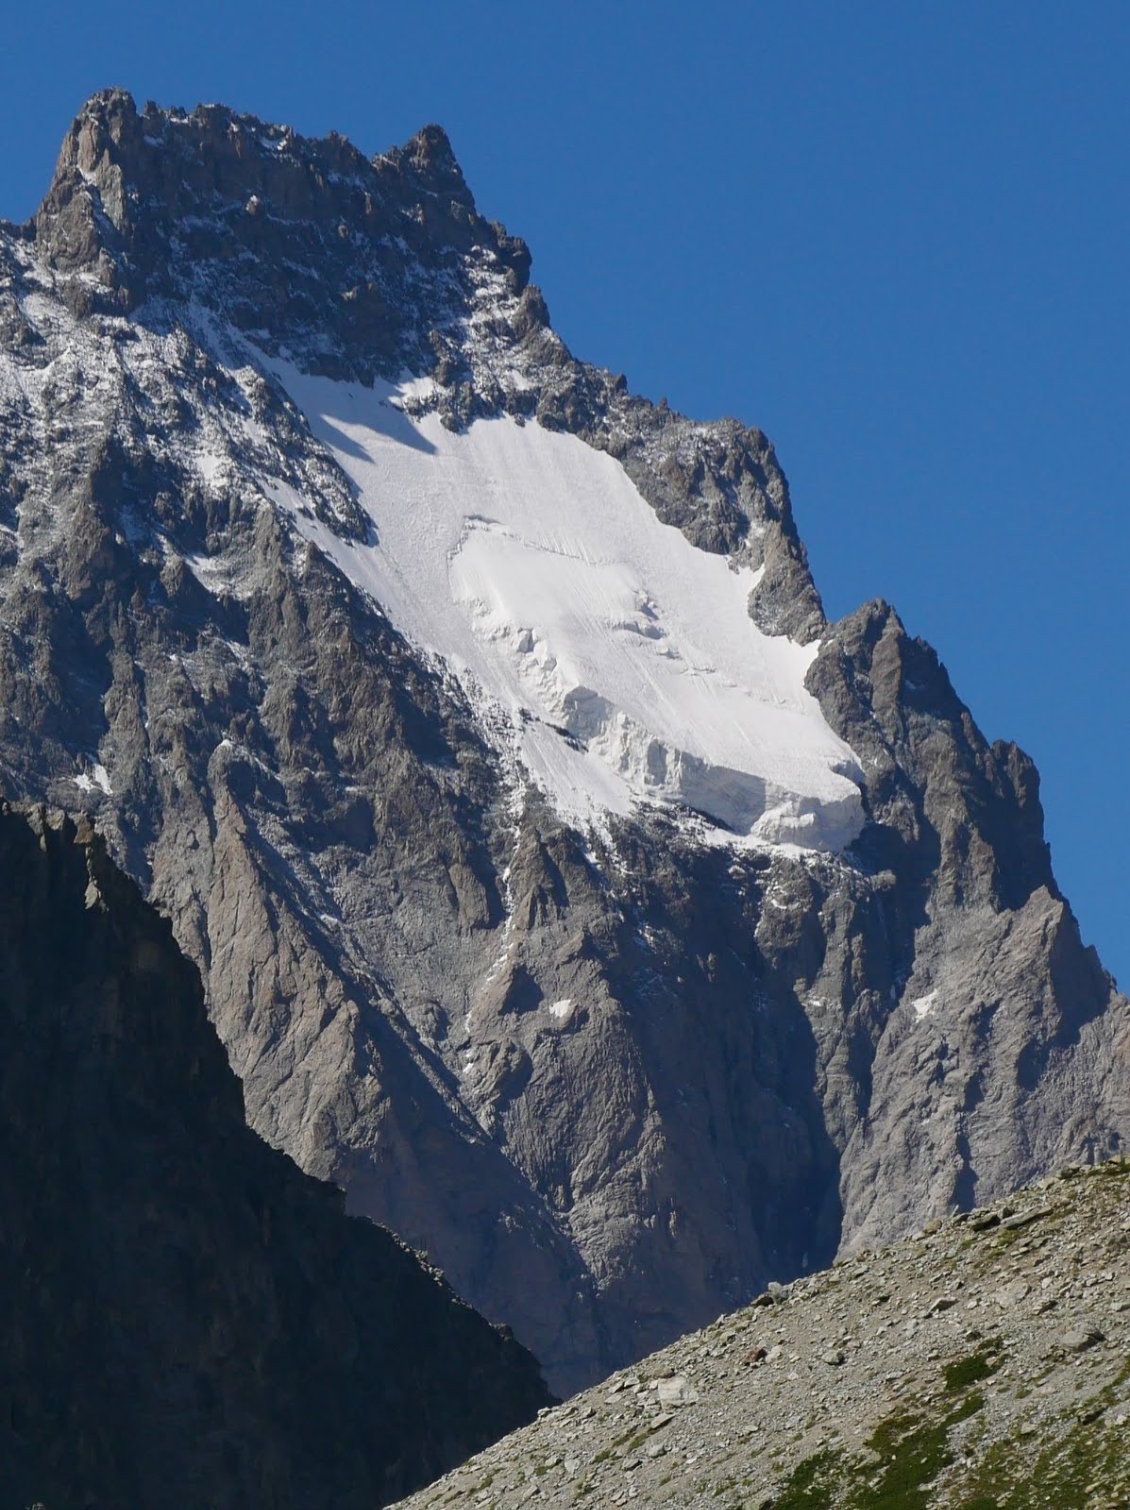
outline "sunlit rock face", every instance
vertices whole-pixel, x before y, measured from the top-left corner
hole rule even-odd
[[[934,655],[881,603],[826,623],[770,442],[732,420],[700,425],[630,394],[623,379],[576,361],[553,331],[523,244],[482,217],[438,128],[370,161],[338,137],[315,142],[218,107],[169,113],[114,92],[91,100],[64,144],[55,181],[34,224],[0,236],[0,757],[8,792],[87,810],[196,962],[255,1129],[437,1261],[460,1292],[534,1349],[559,1391],[577,1386],[854,1244],[896,1234],[952,1205],[993,1197],[1064,1159],[1116,1147],[1128,1124],[1116,1059],[1128,1009],[1079,933],[1049,869],[1034,767],[1015,746],[985,743]]]

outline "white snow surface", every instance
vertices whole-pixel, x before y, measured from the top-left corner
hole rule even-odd
[[[374,527],[369,544],[345,541],[316,519],[294,490],[278,481],[265,484],[277,502],[291,509],[299,529],[376,601],[406,638],[443,659],[475,699],[505,710],[527,772],[566,817],[587,825],[647,803],[692,810],[712,820],[714,838],[839,850],[858,834],[862,819],[856,757],[829,727],[802,682],[817,648],[760,633],[747,612],[757,573],[694,547],[677,529],[662,524],[617,462],[573,437],[507,418],[477,420],[461,435],[446,430],[435,414],[412,419],[400,405],[420,384],[360,386],[307,376],[278,363],[278,377],[353,483]]]
[[[82,791],[100,790],[107,795],[112,795],[112,785],[107,769],[100,763],[94,762],[91,773],[83,772],[73,779],[74,783]]]
[[[937,1005],[939,993],[936,989],[911,1001],[910,1005],[919,1021],[931,1015]]]

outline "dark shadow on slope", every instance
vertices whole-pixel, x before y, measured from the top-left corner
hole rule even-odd
[[[111,865],[88,827],[0,811],[0,1123],[19,1156],[0,1167],[0,1382],[11,1406],[0,1419],[0,1476],[12,1505],[167,1505],[172,1510],[269,1506],[276,1510],[366,1510],[399,1498],[520,1423],[549,1401],[532,1359],[463,1304],[388,1232],[344,1216],[339,1191],[305,1176],[245,1128],[238,1083],[206,1018],[198,973],[174,947],[170,928]]]
[[[790,978],[770,965],[756,938],[761,899],[758,869],[764,858],[751,855],[741,881],[731,876],[732,853],[643,839],[636,848],[625,832],[617,836],[629,872],[640,878],[635,907],[604,964],[636,1062],[647,1070],[646,1091],[662,1127],[664,1157],[655,1188],[680,1191],[676,1208],[659,1207],[668,1232],[641,1236],[640,1273],[646,1275],[647,1293],[634,1294],[632,1276],[601,1294],[606,1312],[636,1313],[637,1356],[753,1298],[771,1279],[788,1280],[832,1262],[840,1236],[839,1160],[819,1097],[816,1038]],[[821,942],[812,936],[806,946],[819,952]]]
[[[307,416],[314,435],[334,451],[366,463],[373,463],[376,459],[372,451],[342,427],[347,422],[363,425],[387,439],[429,455],[435,454],[436,448],[400,409],[385,400],[378,400],[367,394],[364,407],[359,406],[355,418],[340,414],[332,415],[319,411]]]

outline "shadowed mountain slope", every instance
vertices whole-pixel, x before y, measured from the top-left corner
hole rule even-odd
[[[205,1014],[198,972],[177,950],[168,927],[112,865],[87,822],[0,811],[0,1123],[9,1153],[0,1172],[0,1472],[5,1504],[62,1506],[277,1507],[372,1507],[389,1501],[533,1416],[548,1400],[533,1358],[465,1305],[390,1233],[344,1214],[340,1193],[307,1177],[245,1127],[239,1087]]]

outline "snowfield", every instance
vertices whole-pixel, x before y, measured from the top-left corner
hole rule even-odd
[[[856,836],[862,821],[855,756],[827,725],[803,681],[817,648],[761,634],[746,608],[758,574],[693,547],[677,529],[662,524],[616,461],[574,438],[509,418],[478,420],[463,435],[447,431],[435,414],[413,420],[400,405],[420,385],[361,387],[308,376],[277,365],[279,379],[353,483],[374,527],[368,545],[346,541],[315,519],[291,488],[271,482],[272,497],[291,510],[302,534],[316,543],[358,587],[370,593],[405,637],[444,660],[473,696],[504,709],[529,774],[564,815],[585,825],[646,802],[693,810],[735,838],[839,850]]]

